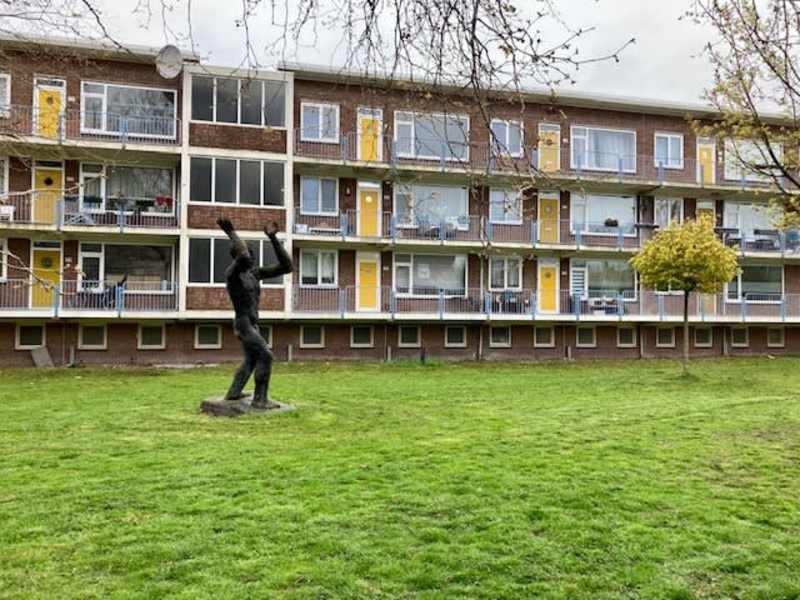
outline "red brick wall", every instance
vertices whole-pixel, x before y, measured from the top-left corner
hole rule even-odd
[[[216,220],[221,217],[229,218],[237,230],[250,231],[262,231],[269,222],[276,221],[281,231],[285,231],[286,223],[286,210],[277,208],[249,207],[231,204],[208,205],[190,204],[188,208],[188,227],[199,229],[219,229]]]
[[[271,152],[285,154],[287,150],[287,130],[264,127],[198,122],[191,122],[189,126],[189,142],[191,146],[202,147]]]
[[[186,290],[186,310],[224,310],[229,311],[233,310],[226,289],[222,287],[199,287],[190,285]],[[263,287],[261,291],[260,309],[266,311],[284,311],[284,288]]]

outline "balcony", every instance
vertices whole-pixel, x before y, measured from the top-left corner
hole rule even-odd
[[[90,205],[74,196],[55,198],[52,192],[35,192],[11,193],[0,197],[0,228],[5,224],[52,226],[59,230],[65,227],[113,228],[119,231],[153,229],[159,230],[178,229],[180,209],[179,203],[170,199],[166,202],[159,203],[155,199],[139,198],[118,199],[114,202],[118,208],[112,210],[105,208],[100,204]]]
[[[178,286],[177,282],[131,283],[122,286],[109,282],[67,280],[53,286],[48,286],[25,279],[10,279],[0,282],[0,316],[5,312],[30,312],[38,315],[55,316],[73,316],[80,317],[84,313],[106,317],[124,317],[132,314],[173,312],[178,310]]]
[[[122,144],[134,144],[176,146],[180,145],[180,119],[146,115],[119,115],[71,109],[57,113],[49,108],[35,109],[31,106],[19,105],[9,105],[0,109],[0,136],[14,136],[26,139],[33,137],[43,140],[62,144],[68,142],[89,140]],[[103,127],[93,127],[89,125],[103,122]]]
[[[341,135],[338,142],[301,141],[299,128],[295,133],[295,156],[342,163],[366,163],[381,167],[423,167],[439,171],[458,170],[482,171],[492,174],[524,174],[546,179],[574,179],[602,182],[665,184],[696,187],[712,186],[733,189],[770,189],[774,182],[744,177],[726,178],[725,162],[721,160],[711,161],[686,159],[679,165],[670,165],[652,155],[626,155],[598,152],[572,153],[569,147],[540,152],[537,146],[524,146],[518,156],[503,152],[492,142],[445,142],[435,149],[428,149],[425,156],[399,153],[396,148],[409,145],[382,135],[377,141],[364,144],[355,131]],[[783,181],[784,186],[791,187],[789,181]]]

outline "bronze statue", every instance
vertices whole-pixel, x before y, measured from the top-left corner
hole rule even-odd
[[[273,220],[263,231],[272,243],[278,263],[267,266],[257,266],[246,245],[239,237],[229,219],[221,218],[216,222],[231,240],[231,255],[233,260],[226,271],[226,288],[235,311],[234,332],[241,342],[244,354],[244,360],[236,372],[230,388],[225,397],[225,401],[241,401],[244,397],[242,391],[250,376],[254,374],[255,386],[250,409],[262,410],[280,407],[282,405],[269,401],[268,391],[273,359],[271,352],[259,329],[258,318],[261,287],[259,283],[263,280],[291,273],[293,269],[292,261],[277,238],[278,226]]]

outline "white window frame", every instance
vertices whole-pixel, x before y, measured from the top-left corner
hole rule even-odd
[[[93,291],[102,292],[104,279],[105,265],[105,244],[101,242],[86,242],[78,241],[78,291]],[[85,279],[84,268],[84,258],[99,258],[99,263],[97,287],[84,286]],[[83,248],[84,244],[100,245],[100,251],[85,251]]]
[[[730,326],[730,346],[733,348],[748,348],[750,344],[749,343],[749,326]],[[745,339],[744,343],[738,343],[734,341],[734,330],[745,330]]]
[[[693,346],[696,348],[709,348],[713,347],[713,327],[709,326],[695,326],[693,329]],[[709,335],[709,340],[706,342],[698,343],[697,336],[697,332],[701,330],[708,331]]]
[[[228,238],[219,236],[210,237],[190,235],[189,240],[191,249],[191,240],[206,240],[210,242],[209,253],[209,281],[202,281],[194,282],[189,279],[189,272],[188,265],[186,265],[187,273],[187,281],[186,285],[190,287],[225,287],[226,282],[213,282],[216,258],[215,241]],[[248,237],[241,237],[246,244],[249,242],[260,242],[260,246],[258,262],[262,264],[264,254],[265,244],[270,243],[269,240],[259,239],[255,239]],[[260,287],[264,288],[283,288],[285,284],[285,276],[281,276],[281,283],[269,283],[263,280]]]
[[[550,325],[538,325],[534,326],[533,337],[533,344],[535,348],[555,348],[555,330],[554,326]],[[550,339],[549,343],[539,343],[537,339],[537,330],[549,330]]]
[[[94,291],[103,292],[102,284],[96,288],[83,287],[83,256],[96,257],[100,256],[100,276],[99,283],[105,283],[105,254],[109,246],[144,246],[170,249],[170,279],[165,283],[176,284],[175,273],[176,247],[165,244],[153,243],[124,243],[120,241],[110,242],[99,242],[85,241],[78,244],[78,264],[81,272],[78,276],[78,289],[81,291]],[[162,290],[147,290],[125,289],[126,295],[144,294],[153,295],[167,295],[174,294],[175,290],[171,284],[170,289]],[[82,243],[97,244],[101,246],[101,252],[84,252],[82,249]]]
[[[466,348],[468,344],[467,343],[467,330],[466,326],[449,325],[445,327],[444,338],[444,348]],[[462,331],[462,342],[458,343],[451,342],[448,336],[450,330],[454,330],[458,329]]]
[[[490,348],[512,348],[512,330],[511,326],[507,325],[494,325],[489,327],[489,344]],[[493,337],[493,331],[503,329],[507,330],[508,334],[506,342],[496,342]]]
[[[12,104],[11,99],[11,74],[6,72],[0,73],[0,78],[5,80],[4,84],[0,84],[4,86],[6,100],[5,104],[0,104],[0,118],[9,118],[11,115],[11,110],[10,108]]]
[[[340,213],[339,206],[340,199],[339,196],[340,191],[339,189],[340,183],[338,178],[331,177],[300,176],[299,205],[301,215],[338,217]],[[317,201],[318,211],[313,212],[305,210],[303,204],[303,182],[311,179],[316,179],[319,183],[318,188]],[[322,180],[330,180],[335,182],[335,209],[331,212],[322,211],[323,202],[322,201]]]
[[[745,301],[742,295],[742,269],[740,269],[736,276],[738,293],[735,299],[730,299],[728,292],[729,283],[725,283],[724,294],[725,302],[729,304],[739,304]],[[785,297],[785,281],[786,275],[784,265],[770,264],[746,264],[741,267],[751,266],[754,267],[772,267],[781,266],[781,298]],[[746,303],[749,304],[781,304],[782,299],[776,300],[746,300]]]
[[[300,251],[300,262],[298,269],[299,282],[301,288],[334,288],[338,287],[338,273],[339,269],[338,256],[338,250],[309,249],[303,248]],[[303,256],[306,254],[317,254],[317,270],[316,279],[318,283],[312,284],[303,283]],[[322,266],[322,262],[319,257],[323,254],[334,254],[334,280],[331,284],[325,283],[321,283],[322,276],[321,272]]]
[[[673,132],[657,131],[654,134],[653,157],[654,163],[654,167],[658,168],[662,168],[666,170],[682,170],[684,167],[684,134]],[[680,162],[676,165],[670,165],[669,162],[661,166],[656,155],[656,147],[659,138],[666,138],[667,142],[668,154],[671,141],[677,139],[679,143],[680,152],[679,153]]]
[[[637,131],[633,129],[614,128],[585,125],[572,125],[570,128],[570,165],[572,169],[579,169],[575,162],[575,144],[576,137],[585,139],[585,145],[588,147],[589,131],[602,131],[616,133],[624,133],[633,134],[634,147],[633,150],[633,169],[623,169],[622,173],[628,173],[635,174],[637,170],[637,150],[638,146],[637,135]],[[606,168],[590,167],[581,164],[580,169],[585,171],[606,172],[618,172],[619,168],[610,169]],[[575,129],[583,129],[587,132],[585,136],[579,135],[576,136]],[[588,150],[585,150],[585,154],[588,158]]]
[[[221,324],[205,323],[195,323],[194,340],[194,349],[198,350],[213,349],[217,350],[222,348],[222,338],[223,334]],[[211,327],[216,329],[218,342],[214,344],[202,344],[200,341],[200,327]]]
[[[194,154],[189,157],[189,203],[198,205],[231,206],[238,206],[248,208],[279,209],[285,210],[286,206],[287,164],[284,160],[221,156],[209,156]],[[260,189],[260,204],[242,203],[240,185],[240,161],[251,162],[260,162],[260,170],[259,182]],[[236,189],[234,202],[216,202],[216,160],[232,160],[236,163],[235,176],[235,183]],[[191,195],[191,162],[193,158],[211,160],[210,200],[192,200]],[[283,168],[284,192],[283,203],[279,205],[265,204],[264,170],[264,163],[272,163],[281,164]],[[337,189],[337,203],[338,201],[338,187]]]
[[[637,347],[637,331],[635,326],[631,325],[621,325],[617,327],[616,335],[618,348],[633,348]],[[620,339],[620,332],[624,329],[632,331],[632,341],[628,343],[623,343]]]
[[[669,326],[667,327],[656,327],[656,348],[675,348],[676,344],[675,326]],[[659,337],[659,331],[670,331],[671,335],[671,341],[667,343],[662,343]]]
[[[398,123],[411,124],[411,153],[400,152],[396,152],[396,157],[403,158],[443,161],[459,163],[468,162],[470,159],[470,134],[471,128],[470,117],[466,114],[449,114],[438,112],[425,112],[409,110],[395,110],[393,117],[394,124],[393,133],[393,138],[396,148],[397,142]],[[447,117],[463,120],[466,124],[465,131],[466,135],[465,148],[465,158],[453,157],[442,157],[435,155],[423,155],[416,152],[417,147],[416,138],[416,120],[418,116],[429,117],[440,117],[446,122]],[[410,120],[404,115],[411,115]]]
[[[78,348],[80,350],[107,350],[108,333],[107,332],[107,324],[86,323],[82,323],[79,325]],[[101,327],[103,331],[103,343],[99,345],[87,344],[84,339],[84,327]]]
[[[785,327],[779,326],[767,326],[767,332],[766,336],[767,340],[767,348],[785,348]],[[780,333],[780,342],[774,343],[770,341],[770,331],[774,332],[779,331]]]
[[[746,165],[740,162],[738,156],[741,152],[734,149],[737,144],[749,144],[754,146],[759,153],[758,147],[762,142],[759,140],[725,138],[723,145],[724,152],[723,163],[723,176],[726,182],[768,183],[772,181],[771,175],[756,173],[747,169]],[[783,144],[776,143],[771,145],[774,152],[780,160],[784,154]],[[739,172],[739,177],[731,172],[735,170]]]
[[[122,135],[122,132],[115,131],[106,129],[108,110],[108,87],[135,89],[142,89],[161,92],[171,93],[173,97],[173,113],[171,117],[173,124],[173,135],[169,135],[145,133],[133,133],[134,137],[138,138],[161,139],[176,140],[178,134],[179,122],[177,118],[178,104],[178,90],[174,89],[140,85],[110,83],[87,80],[81,80],[81,108],[80,133],[97,133],[105,135]],[[86,108],[86,97],[102,97],[102,114],[103,128],[101,129],[87,127],[85,122]],[[104,86],[102,95],[98,92],[85,92],[85,85],[93,85]]]
[[[421,327],[412,325],[400,325],[398,328],[398,348],[421,348],[422,342]],[[418,340],[414,343],[403,342],[403,338],[402,333],[404,329],[409,329],[411,328],[415,328],[417,332],[416,339]]]
[[[488,270],[489,291],[522,291],[523,263],[523,258],[520,256],[489,256]],[[492,285],[492,265],[493,261],[503,261],[503,286],[498,288]],[[515,259],[518,263],[517,273],[518,271],[518,286],[508,286],[509,272],[508,262]]]
[[[521,225],[523,221],[522,217],[523,211],[523,195],[521,191],[504,188],[490,188],[489,195],[489,208],[490,224],[506,225]],[[495,192],[504,194],[504,199],[508,199],[516,195],[516,199],[519,205],[518,214],[520,218],[510,219],[506,216],[510,213],[504,209],[504,219],[500,220],[493,218],[491,209],[492,201],[492,196]]]
[[[8,243],[5,238],[0,237],[0,282],[3,282],[7,280],[8,266],[8,260],[7,249]]]
[[[33,350],[46,347],[47,342],[46,338],[47,328],[45,323],[17,323],[15,329],[15,344],[14,346],[15,350]],[[42,330],[42,342],[38,345],[23,345],[21,342],[21,338],[20,333],[21,327],[40,327]]]
[[[308,324],[306,325],[301,325],[300,334],[300,349],[325,349],[325,326],[321,324],[318,325]],[[308,327],[320,327],[320,343],[307,343],[305,340],[305,332]]]
[[[392,289],[397,297],[406,298],[438,298],[440,294],[416,294],[413,292],[414,288],[414,271],[415,261],[417,256],[429,256],[430,254],[407,252],[394,252],[392,258],[393,263],[392,270]],[[469,255],[459,254],[444,254],[444,256],[464,256],[464,292],[462,295],[452,294],[445,294],[444,298],[448,299],[455,298],[467,298],[469,287],[468,275],[469,277]],[[397,292],[397,267],[409,267],[409,292]],[[411,256],[410,262],[398,262],[397,258],[398,254]]]
[[[355,349],[362,348],[374,348],[374,325],[355,324],[350,326],[350,347]],[[354,331],[356,327],[365,327],[369,329],[370,335],[370,339],[368,343],[356,343],[354,339]]]
[[[164,350],[166,347],[166,328],[165,324],[139,323],[137,329],[137,350]],[[159,345],[143,345],[142,332],[143,327],[160,327],[162,331],[161,344]]]
[[[638,220],[639,207],[636,196],[630,196],[623,194],[593,193],[575,193],[570,195],[570,231],[574,236],[577,232],[574,215],[577,213],[576,206],[582,206],[583,214],[582,222],[584,228],[580,232],[581,236],[617,237],[618,233],[612,232],[604,232],[592,231],[587,228],[592,224],[588,217],[589,213],[589,204],[592,197],[598,197],[629,198],[633,200],[635,212],[634,221]],[[623,237],[628,238],[634,238],[638,236],[635,231],[631,233],[623,233]]]
[[[584,290],[581,296],[581,300],[586,300],[593,299],[588,295],[589,283],[589,271],[588,267],[575,266],[576,261],[581,261],[585,263],[589,261],[618,261],[627,263],[627,261],[621,259],[600,257],[574,258],[570,258],[570,275],[569,282],[570,296],[577,294],[574,288],[574,283],[573,272],[582,270],[584,273]],[[634,275],[633,292],[633,296],[622,296],[622,302],[637,302],[638,298],[639,286],[638,273],[635,269],[631,268]],[[595,296],[594,299],[617,299],[618,296],[603,297]]]
[[[673,224],[677,224],[679,225],[684,222],[685,216],[685,204],[684,199],[680,197],[662,196],[656,196],[654,199],[654,221],[656,220],[658,212],[656,206],[661,202],[677,202],[680,209],[679,219],[677,223],[673,222],[671,210],[668,214],[669,222],[664,226],[667,227]]]
[[[575,332],[575,340],[576,348],[596,348],[597,344],[597,340],[596,327],[593,325],[577,325]],[[580,340],[580,330],[591,330],[592,334],[592,341],[589,343],[582,343]]]
[[[188,117],[191,123],[211,123],[231,126],[268,128],[278,130],[287,130],[289,87],[287,80],[276,78],[257,78],[245,79],[221,75],[217,76],[203,73],[192,73],[192,79],[189,83],[189,98],[191,102],[193,78],[212,79],[212,116],[211,120],[197,119],[192,118],[191,105]],[[217,121],[217,79],[237,79],[239,83],[237,87],[237,122]],[[242,123],[241,96],[242,81],[247,81],[249,85],[258,80],[261,84],[261,124]],[[266,111],[266,100],[265,85],[269,82],[283,83],[284,89],[284,125],[269,125],[265,123]]]
[[[107,211],[107,164],[88,161],[81,161],[79,169],[79,179],[80,183],[79,192],[79,210],[82,212],[95,213],[102,213]],[[149,217],[163,217],[168,218],[176,216],[177,205],[176,184],[177,174],[175,168],[167,169],[161,166],[153,166],[146,164],[114,164],[113,167],[121,167],[169,170],[171,173],[171,178],[172,188],[171,192],[172,204],[172,211],[167,213],[148,210],[140,213]],[[88,209],[84,207],[85,180],[99,178],[101,186],[101,195],[102,201],[99,208]],[[85,171],[86,166],[93,166],[102,168],[99,172]],[[133,214],[133,211],[123,211],[124,214],[129,215]]]
[[[412,198],[412,204],[409,213],[409,222],[397,222],[395,226],[399,229],[416,229],[418,225],[416,210],[416,187],[460,189],[464,211],[462,216],[466,218],[466,224],[461,224],[455,221],[455,229],[462,231],[469,231],[469,193],[467,188],[463,186],[452,186],[437,184],[406,184],[398,183],[393,186],[393,215],[397,221],[398,212],[397,208],[398,204],[397,200],[397,196],[403,194],[409,194]]]
[[[524,124],[521,120],[494,118],[490,122],[490,136],[495,150],[502,156],[517,158],[521,158],[524,154],[525,145],[524,140]],[[520,131],[520,147],[518,152],[509,152],[509,137],[510,127],[512,124],[518,126]],[[500,140],[495,134],[492,128],[496,122],[505,125],[505,140]]]
[[[337,104],[320,102],[302,101],[300,107],[300,140],[303,142],[311,142],[333,144],[340,144],[340,106]],[[319,111],[320,116],[319,137],[307,137],[306,130],[304,123],[304,111],[306,107],[316,107]],[[328,109],[331,108],[335,109],[335,121],[336,129],[333,137],[322,137],[323,127],[323,109]]]

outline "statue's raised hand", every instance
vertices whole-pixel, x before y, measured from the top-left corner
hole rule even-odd
[[[234,231],[234,227],[232,223],[229,219],[225,218],[218,218],[216,222],[218,225],[226,234]]]
[[[268,223],[264,228],[264,232],[267,236],[271,237],[276,235],[279,230],[279,226],[277,222],[273,220]]]

